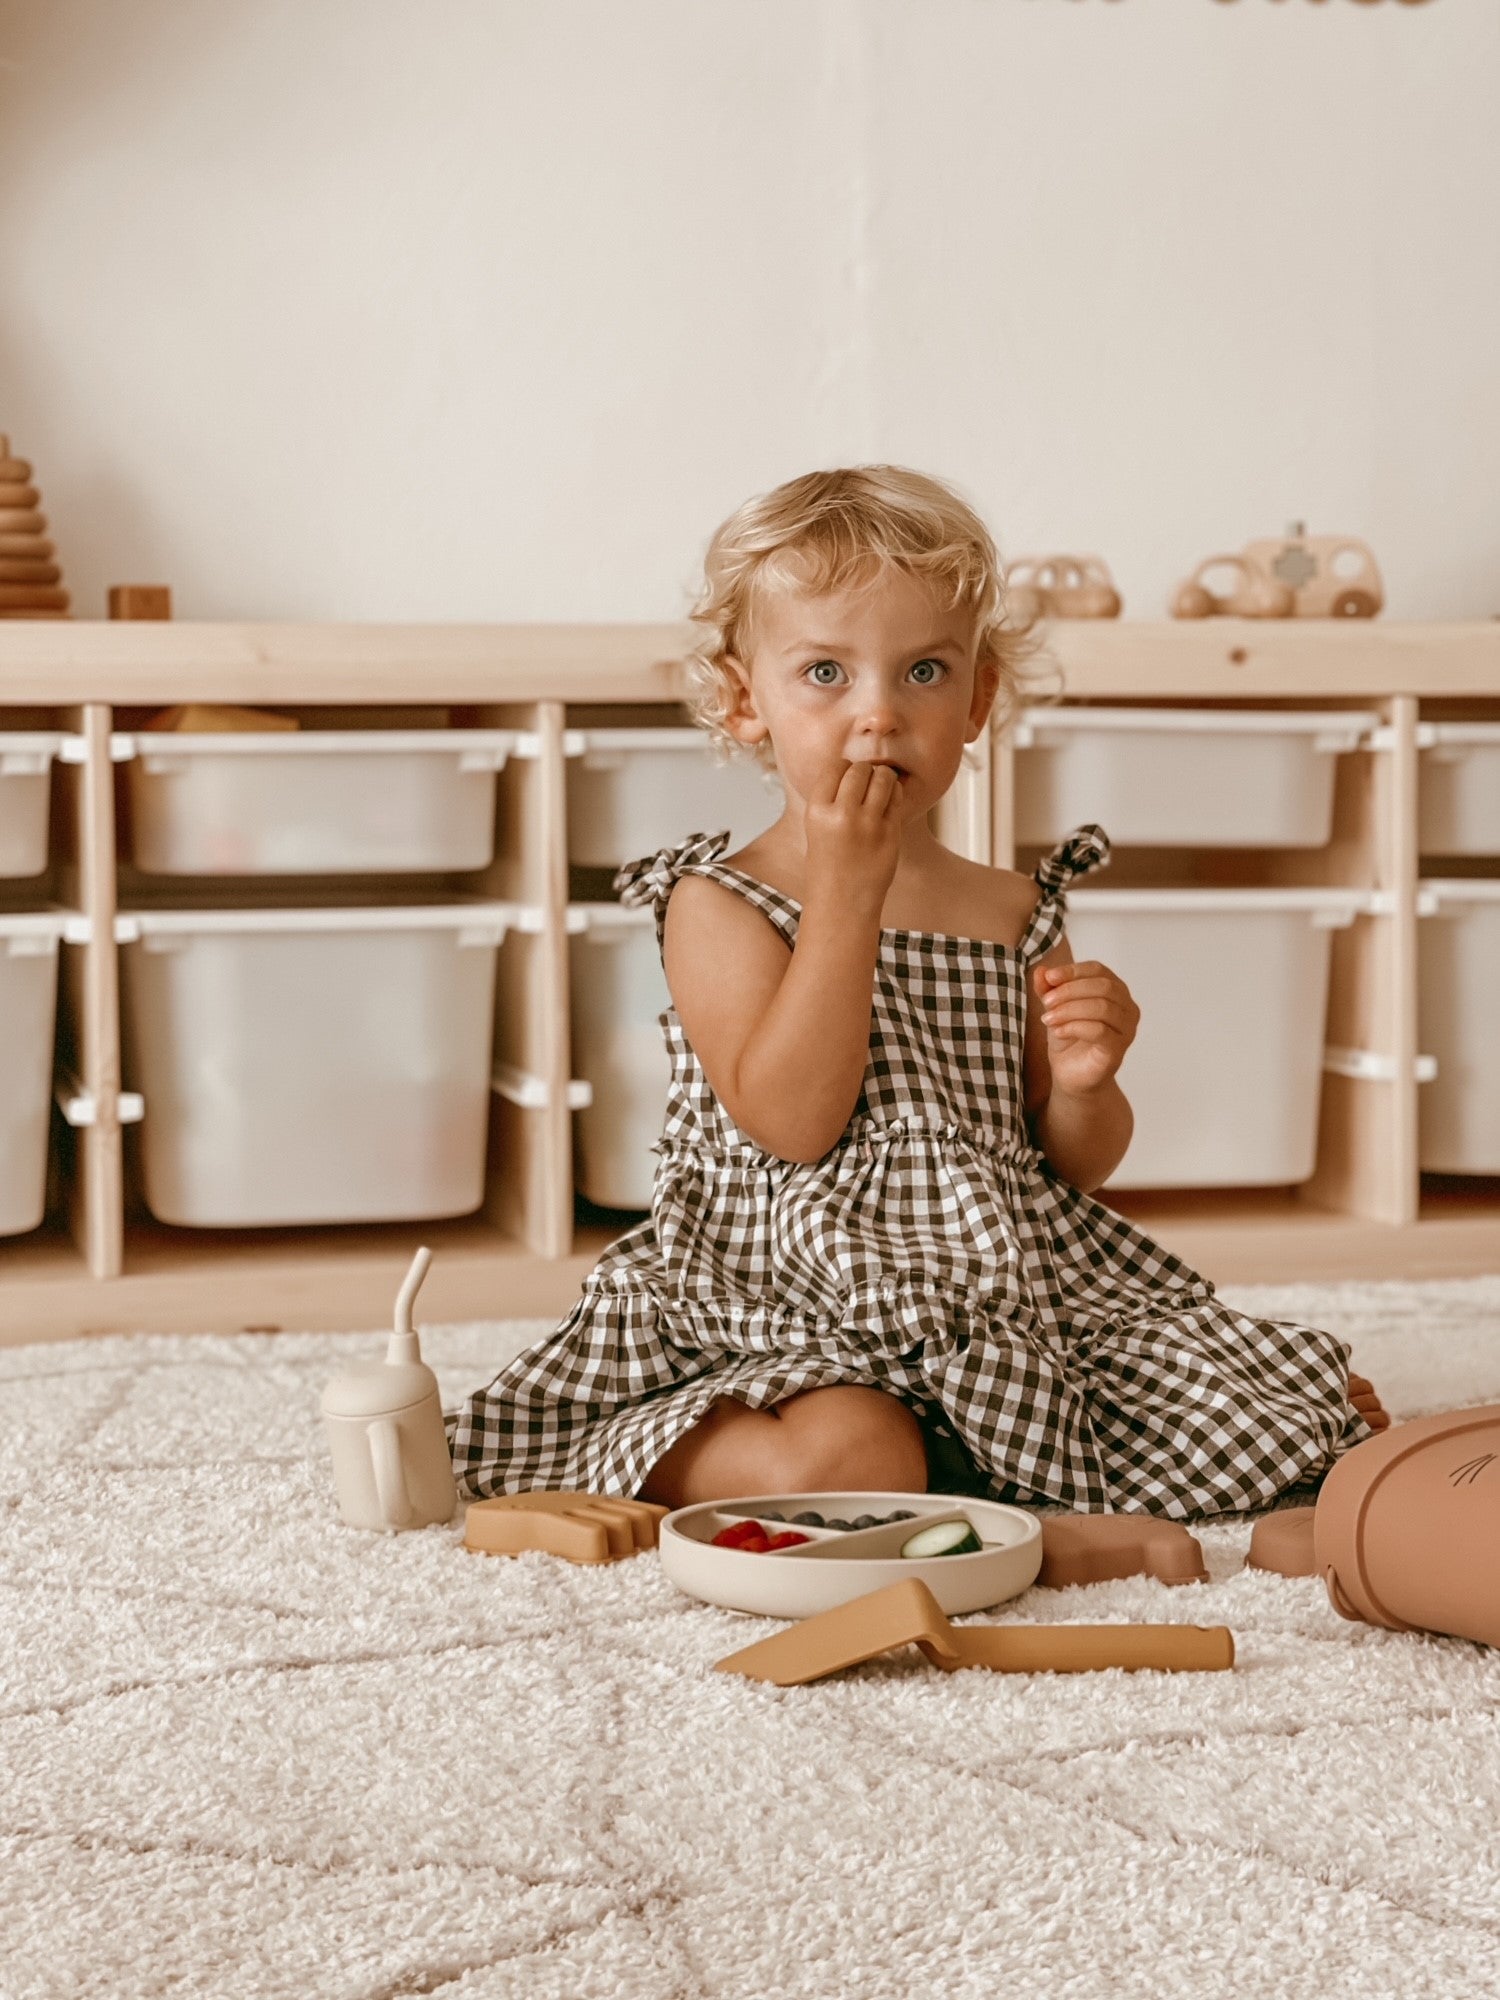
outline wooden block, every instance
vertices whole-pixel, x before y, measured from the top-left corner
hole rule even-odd
[[[42,560],[0,556],[0,583],[15,584],[47,585],[60,583],[62,573],[59,565]]]
[[[657,1523],[669,1510],[663,1506],[612,1496],[565,1491],[538,1490],[498,1496],[473,1503],[466,1510],[464,1547],[478,1553],[518,1554],[537,1549],[577,1563],[607,1563],[657,1545]]]
[[[120,584],[108,589],[108,617],[113,620],[170,620],[172,615],[170,587],[163,585]]]
[[[44,514],[34,510],[22,508],[0,508],[0,534],[43,534],[47,525]]]
[[[0,533],[0,557],[18,558],[28,560],[49,560],[55,553],[55,544],[50,540],[30,534],[11,535]]]
[[[18,509],[27,510],[36,509],[40,503],[40,492],[35,486],[18,481],[0,478],[0,509]]]

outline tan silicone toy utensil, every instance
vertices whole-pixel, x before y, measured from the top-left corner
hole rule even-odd
[[[493,1497],[473,1503],[466,1509],[464,1546],[474,1552],[515,1555],[536,1549],[578,1563],[605,1563],[657,1546],[657,1523],[669,1510],[664,1506],[616,1497],[565,1491],[537,1490]]]
[[[1254,1527],[1246,1560],[1247,1567],[1291,1577],[1313,1576],[1318,1573],[1314,1538],[1315,1506],[1306,1506],[1276,1511],[1265,1516]]]
[[[1042,1517],[1043,1561],[1035,1581],[1038,1588],[1057,1588],[1145,1574],[1172,1585],[1209,1580],[1200,1542],[1182,1523],[1137,1514],[1093,1515],[1079,1514]]]
[[[955,1671],[974,1666],[1005,1672],[1071,1672],[1104,1669],[1217,1670],[1233,1667],[1234,1639],[1228,1628],[1163,1625],[1074,1625],[953,1628],[928,1586],[914,1578],[844,1603],[716,1662],[715,1669],[785,1686],[804,1684],[912,1642],[942,1671]]]

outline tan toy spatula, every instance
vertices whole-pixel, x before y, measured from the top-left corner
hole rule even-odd
[[[959,1628],[952,1626],[929,1587],[913,1578],[848,1601],[716,1662],[715,1668],[783,1686],[804,1684],[914,1641],[933,1665],[949,1672],[975,1666],[1007,1672],[1072,1672],[1101,1669],[1216,1670],[1233,1667],[1234,1637],[1228,1628],[1179,1625],[1020,1625]]]

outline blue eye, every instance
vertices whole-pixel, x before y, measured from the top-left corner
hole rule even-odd
[[[837,667],[837,663],[831,660],[821,660],[813,663],[804,670],[804,677],[809,678],[817,673],[824,666]],[[947,670],[946,664],[939,660],[930,658],[916,663],[916,667],[936,667],[941,673],[946,674]],[[827,687],[836,684],[823,680],[819,680],[814,684]],[[925,681],[921,685],[933,685],[933,681]]]

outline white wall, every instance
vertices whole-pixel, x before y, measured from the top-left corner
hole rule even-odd
[[[1312,531],[1361,533],[1374,544],[1396,618],[1476,618],[1500,612],[1500,235],[1499,9],[1492,0],[1323,0],[358,0],[0,0],[0,428],[34,462],[79,616],[101,616],[110,581],[169,581],[181,617],[607,620],[680,618],[709,532],[744,497],[812,466],[890,458],[947,476],[982,508],[1005,555],[1057,548],[1103,552],[1134,617],[1162,617],[1171,587],[1205,556],[1305,518]]]

